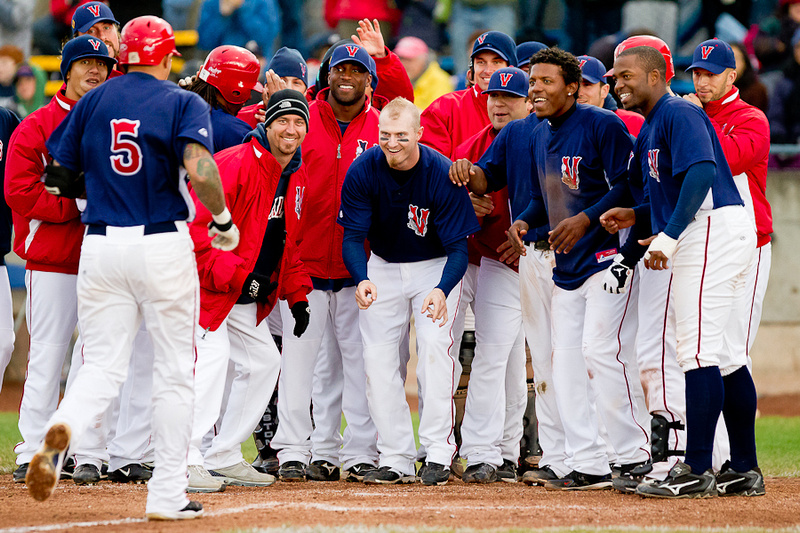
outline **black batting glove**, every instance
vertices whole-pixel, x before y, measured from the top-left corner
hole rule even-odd
[[[301,301],[294,304],[290,309],[295,321],[295,326],[293,330],[294,337],[301,337],[308,327],[310,319],[310,309],[307,301]]]
[[[65,167],[50,164],[46,166],[44,177],[44,184],[47,192],[56,196],[74,199],[79,198],[85,194],[85,187],[84,174],[72,171]]]
[[[277,282],[270,282],[270,278],[253,272],[251,272],[246,279],[242,289],[242,295],[249,297],[258,302],[262,303],[266,303],[270,294],[277,288],[278,284]]]

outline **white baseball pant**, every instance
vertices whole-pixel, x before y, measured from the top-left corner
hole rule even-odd
[[[307,464],[311,461],[312,453],[311,437],[313,430],[311,415],[311,406],[314,370],[320,356],[333,357],[341,353],[343,369],[353,365],[356,374],[362,357],[361,334],[356,326],[358,319],[354,287],[346,287],[337,292],[313,290],[308,295],[310,314],[309,326],[300,339],[293,334],[294,322],[288,303],[281,301],[283,321],[283,353],[278,390],[278,427],[271,443],[272,448],[278,450],[278,458],[281,464],[291,461],[298,461]],[[343,386],[343,393],[352,393],[354,398],[365,392],[357,390],[360,380],[347,370],[343,377],[348,380],[348,373],[354,381]],[[338,347],[338,352],[328,348],[320,350],[329,322],[333,332],[332,340]],[[365,432],[363,436],[359,434],[357,439],[367,439],[374,436],[374,430],[368,427],[352,429]],[[332,409],[329,414],[341,425],[341,410],[334,414]],[[329,382],[327,386],[338,388],[344,385]],[[338,423],[333,421],[319,421],[324,425]],[[354,423],[359,418],[354,415]],[[339,464],[338,460],[330,462]]]
[[[13,304],[9,277],[6,265],[0,265],[0,392],[2,389],[2,380],[5,370],[11,359],[13,352],[15,340]]]
[[[410,263],[389,263],[373,253],[368,263],[369,279],[377,286],[377,297],[368,309],[360,311],[359,323],[364,344],[364,353],[369,409],[378,432],[378,446],[381,467],[388,466],[408,475],[415,475],[416,449],[410,412],[399,370],[399,349],[401,338],[413,312],[417,337],[418,353],[417,375],[425,407],[420,419],[419,432],[420,443],[426,448],[427,461],[450,466],[456,450],[453,432],[455,411],[453,400],[456,384],[454,375],[456,363],[450,351],[454,343],[453,322],[458,312],[461,287],[460,281],[447,297],[448,321],[434,323],[421,312],[423,301],[440,280],[446,257]]]
[[[142,320],[147,324],[155,348],[153,390],[153,430],[155,450],[155,469],[148,485],[146,512],[173,512],[187,506],[187,454],[190,436],[193,401],[194,330],[199,310],[199,286],[192,242],[185,223],[176,222],[177,232],[144,235],[144,226],[108,227],[105,235],[87,235],[83,242],[78,280],[78,310],[84,341],[84,364],[48,426],[58,422],[65,422],[71,427],[74,442],[79,443],[90,422],[103,414],[118,395],[127,375],[135,336]]]

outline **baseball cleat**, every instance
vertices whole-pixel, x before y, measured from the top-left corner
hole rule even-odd
[[[265,474],[257,471],[246,461],[243,460],[228,467],[214,469],[209,471],[212,477],[220,478],[226,485],[233,486],[263,487],[267,487],[271,485],[275,482],[276,478],[269,474]]]
[[[199,518],[203,516],[203,508],[202,504],[196,501],[190,501],[184,508],[178,511],[164,512],[150,512],[146,513],[147,520],[156,520],[160,521],[169,520],[179,520]]]
[[[212,493],[225,491],[226,485],[222,478],[212,476],[203,466],[197,465],[188,465],[188,482],[187,493]]]
[[[76,462],[74,456],[70,456],[65,459],[61,470],[60,479],[63,480],[72,479],[74,471],[76,467]],[[101,468],[101,479],[103,479],[103,473]]]
[[[286,482],[303,482],[307,480],[306,475],[306,465],[299,461],[289,461],[280,465],[279,472],[279,480]]]
[[[420,480],[423,485],[432,486],[441,486],[448,483],[450,475],[450,468],[438,463],[432,462],[426,462],[425,466],[421,470]]]
[[[72,478],[76,485],[93,485],[99,482],[101,478],[100,470],[92,464],[80,464],[75,469]]]
[[[462,480],[466,483],[492,483],[498,481],[497,470],[494,466],[486,463],[479,463],[467,467],[462,476]]]
[[[30,463],[25,463],[20,465],[14,470],[13,475],[13,481],[16,483],[24,483],[29,464]]]
[[[512,483],[516,483],[518,480],[517,468],[517,464],[509,460],[504,459],[502,464],[497,470],[497,477],[499,481]]]
[[[544,483],[544,488],[548,490],[601,490],[610,489],[612,485],[612,478],[610,473],[605,475],[594,475],[581,473],[576,471],[572,471],[562,478],[548,481]]]
[[[262,458],[259,454],[251,464],[257,471],[273,475],[277,477],[280,465],[279,460],[275,457],[270,457],[266,459]]]
[[[45,501],[51,496],[59,479],[61,469],[71,437],[71,431],[68,425],[63,423],[58,423],[49,428],[45,436],[44,442],[32,459],[28,467],[25,480],[30,494],[36,501]]]
[[[307,468],[306,474],[308,479],[314,481],[339,481],[340,477],[340,468],[332,463],[324,460],[318,460],[310,463]]]
[[[763,475],[760,468],[756,467],[745,472],[737,472],[730,467],[730,462],[726,460],[716,478],[716,485],[718,496],[761,496],[765,494],[765,488]]]
[[[146,464],[132,463],[108,473],[108,479],[113,482],[118,483],[130,483],[139,484],[146,483],[152,476],[152,467]]]
[[[616,475],[612,470],[612,488],[623,493],[634,493],[638,484],[645,481],[645,476],[651,472],[653,468],[649,460],[644,462],[616,466]]]
[[[636,494],[645,497],[674,499],[695,498],[710,498],[718,496],[713,470],[709,469],[700,475],[694,474],[689,466],[682,462],[678,462],[670,471],[666,479],[652,483],[641,483],[636,489]]]
[[[375,466],[368,463],[360,463],[344,470],[344,480],[350,482],[363,482],[366,475],[379,469]]]
[[[528,485],[543,485],[548,481],[558,479],[558,475],[547,464],[538,468],[535,468],[524,473],[522,477],[522,482]]]
[[[366,484],[404,484],[415,483],[417,476],[404,474],[387,466],[384,466],[370,472],[364,476],[363,481]]]

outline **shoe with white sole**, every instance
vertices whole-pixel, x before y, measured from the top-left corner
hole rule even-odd
[[[165,512],[150,512],[146,513],[147,520],[156,520],[160,521],[173,520],[182,520],[199,518],[203,516],[203,507],[201,503],[196,501],[191,501],[182,509],[177,511]]]
[[[226,485],[222,478],[212,476],[203,466],[197,465],[188,465],[188,484],[187,493],[207,493],[224,492]]]
[[[212,477],[221,478],[227,485],[234,486],[267,487],[271,485],[275,482],[276,478],[272,475],[259,472],[243,459],[242,461],[231,466],[209,470]]]
[[[28,466],[25,479],[29,493],[36,501],[45,501],[51,496],[60,477],[61,470],[71,437],[71,429],[67,424],[57,423],[47,430],[43,444],[31,460]]]

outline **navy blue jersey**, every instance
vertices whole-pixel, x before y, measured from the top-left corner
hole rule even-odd
[[[527,207],[530,201],[531,163],[524,155],[530,153],[533,130],[540,121],[535,114],[530,114],[528,117],[508,123],[499,133],[485,153],[476,164],[484,171],[488,184],[487,192],[497,191],[507,186],[512,220],[516,219]],[[526,241],[537,241],[548,237],[549,226],[545,225],[528,232],[522,239]]]
[[[682,99],[665,95],[656,104],[646,119],[635,145],[635,161],[631,164],[638,166],[646,182],[646,190],[650,198],[652,230],[655,234],[664,230],[676,206],[685,174],[689,167],[698,162],[713,162],[716,166],[716,173],[710,190],[700,209],[711,209],[731,205],[743,205],[721,146],[713,126],[705,113],[701,108]]]
[[[5,169],[5,162],[8,151],[9,141],[13,132],[20,122],[19,118],[11,111],[3,107],[0,107],[0,265],[4,265],[4,256],[11,251],[11,237],[12,219],[11,212],[5,201],[3,192],[5,189],[4,183]]]
[[[213,141],[214,153],[236,145],[242,144],[245,136],[251,132],[252,128],[244,121],[220,109],[211,109],[211,122],[213,129]]]
[[[186,91],[173,84],[139,72],[132,72],[107,81],[81,98],[47,142],[47,148],[57,162],[74,171],[84,171],[87,195],[87,206],[82,216],[83,223],[117,226],[144,225],[190,218],[192,202],[188,194],[185,180],[179,176],[185,145],[191,141],[200,144],[213,153],[209,106],[197,94]]]
[[[608,267],[619,246],[618,236],[610,234],[597,223],[599,216],[612,205],[605,206],[601,201],[613,189],[627,191],[627,168],[633,144],[623,122],[612,112],[592,106],[577,104],[576,111],[555,131],[549,121],[543,121],[534,129],[532,141],[533,176],[531,202],[546,211],[550,226],[554,228],[563,220],[585,211],[592,223],[586,233],[567,254],[557,254],[553,278],[556,285],[567,290],[578,288],[590,276]]]
[[[419,144],[420,160],[408,182],[400,185],[390,176],[388,163],[380,147],[372,147],[359,156],[348,169],[342,189],[338,223],[349,230],[366,231],[372,251],[388,262],[413,262],[446,256],[445,247],[478,231],[480,227],[466,189],[458,187],[448,179],[450,160],[434,150]]]

